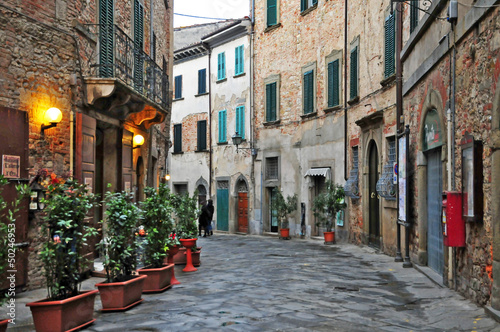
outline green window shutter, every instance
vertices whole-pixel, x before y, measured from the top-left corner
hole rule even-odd
[[[202,151],[206,150],[207,140],[206,141],[207,131],[207,121],[205,120],[200,120],[202,121],[198,121],[197,126],[197,149],[198,151]]]
[[[242,45],[235,49],[235,75],[238,75],[243,73],[244,71],[244,46]]]
[[[340,86],[339,85],[339,59],[333,61],[328,64],[328,107],[338,106],[340,103],[339,95],[340,95],[339,90]]]
[[[221,141],[226,142],[227,140],[227,113],[225,109],[223,112],[223,140]]]
[[[206,69],[202,69],[198,71],[198,94],[201,94],[206,93]]]
[[[225,78],[225,54],[224,52],[218,54],[218,80],[221,80]]]
[[[175,77],[175,99],[179,99],[182,98],[182,76],[180,75]]]
[[[266,121],[269,122],[276,121],[276,112],[277,114],[276,105],[276,84],[275,82],[266,85]]]
[[[358,48],[356,47],[351,51],[350,58],[351,67],[350,70],[350,99],[352,99],[358,96]]]
[[[182,124],[175,124],[174,127],[174,153],[177,153],[182,152]]]
[[[236,132],[243,138],[241,139],[245,139],[245,119],[244,112],[245,108],[244,106],[240,106],[236,108]]]
[[[318,0],[313,0],[312,3],[313,6],[317,4]]]
[[[218,59],[217,74],[217,79],[220,80],[221,74],[221,54],[218,54]]]
[[[267,27],[277,24],[277,8],[276,1],[278,0],[267,0]]]
[[[303,77],[303,82],[304,86],[303,91],[304,95],[303,100],[304,105],[303,108],[304,114],[307,114],[313,112],[314,106],[314,97],[313,95],[314,93],[313,70],[306,72]]]
[[[385,59],[384,74],[385,78],[390,77],[395,71],[395,22],[394,15],[391,15],[386,18],[385,23]]]
[[[419,17],[418,18],[419,10],[419,5],[418,0],[411,0],[410,5],[410,33],[411,33],[415,30],[418,25]]]
[[[226,132],[227,134],[226,125],[227,119],[226,114],[226,110],[222,110],[224,111],[219,111],[219,143],[227,142],[226,141]]]
[[[226,77],[226,73],[225,58],[225,53],[222,53],[222,64],[221,77],[222,75],[221,79],[224,79]]]
[[[144,83],[144,63],[143,56],[142,52],[144,48],[144,8],[139,0],[134,0],[134,46],[135,50],[134,55],[134,86],[137,90],[141,91],[143,87]]]
[[[100,31],[99,38],[100,62],[99,73],[100,77],[113,77],[114,49],[113,43],[114,39],[114,19],[113,0],[99,0],[99,15]]]
[[[301,0],[301,11],[303,11],[307,9],[308,7],[308,0]]]

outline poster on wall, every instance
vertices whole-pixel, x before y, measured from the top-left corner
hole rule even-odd
[[[398,217],[399,221],[407,222],[406,214],[407,212],[406,201],[406,196],[407,192],[406,190],[407,182],[406,184],[407,170],[407,138],[406,134],[399,138],[398,143],[399,152],[398,161],[398,167],[397,171],[398,177],[398,188],[399,192],[398,209]]]
[[[5,178],[20,178],[20,156],[6,155],[2,155],[2,173]]]

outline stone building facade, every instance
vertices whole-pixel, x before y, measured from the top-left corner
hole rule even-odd
[[[403,95],[404,99],[404,121],[410,128],[410,159],[411,207],[409,214],[412,220],[411,237],[411,259],[418,264],[427,266],[437,274],[439,280],[479,304],[492,306],[500,310],[500,264],[497,256],[500,251],[500,199],[498,186],[500,177],[499,141],[500,113],[499,65],[500,61],[500,13],[496,1],[489,1],[479,4],[471,1],[461,5],[447,1],[436,1],[424,10],[429,14],[421,15],[417,24],[410,31],[411,15],[410,8],[405,6],[404,45],[402,56],[404,75]],[[465,241],[457,247],[447,246],[443,233],[441,211],[441,191],[457,192],[462,195],[460,203],[467,206],[459,216],[465,215]],[[476,145],[476,155],[469,153],[472,140]]]
[[[168,143],[170,112],[169,79],[171,75],[172,9],[166,0],[137,0],[123,1],[101,0],[13,1],[7,0],[0,3],[0,51],[2,55],[0,62],[0,110],[2,114],[2,131],[18,135],[9,137],[0,154],[20,156],[21,174],[14,176],[22,181],[32,181],[40,169],[46,169],[57,176],[71,175],[92,188],[93,192],[102,196],[109,182],[112,190],[135,190],[137,200],[142,199],[142,188],[159,184],[165,164]],[[43,283],[41,262],[37,258],[41,242],[39,213],[35,212],[26,217],[23,233],[17,234],[21,247],[19,261],[24,262],[19,269],[18,287],[39,288]],[[53,128],[42,130],[42,126],[49,124],[44,120],[45,112],[52,107],[59,108],[63,119]],[[88,222],[95,224],[103,217],[103,209],[96,209],[95,214]],[[134,147],[133,138],[137,133],[146,138],[143,145]],[[17,150],[12,149],[16,140],[22,142]]]
[[[342,185],[344,181],[344,168],[345,122],[343,108],[344,100],[342,79],[344,70],[343,2],[323,1],[290,1],[256,0],[255,4],[254,59],[255,66],[254,79],[255,139],[258,152],[254,161],[256,190],[254,217],[259,233],[278,232],[278,224],[270,208],[275,188],[280,189],[285,197],[297,194],[300,205],[290,221],[289,227],[291,236],[321,236],[322,229],[316,226],[312,210],[312,203],[329,179]],[[347,238],[349,224],[338,223],[336,227],[336,238]]]

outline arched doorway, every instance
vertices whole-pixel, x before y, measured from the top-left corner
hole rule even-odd
[[[248,231],[248,186],[246,182],[243,178],[238,179],[236,187],[238,195],[237,209],[238,221],[238,232],[247,233]]]
[[[369,201],[369,244],[380,248],[380,213],[379,209],[380,199],[376,189],[376,185],[378,181],[379,177],[378,163],[379,163],[378,151],[377,146],[374,140],[369,143],[368,156],[368,161],[369,173],[368,177]]]

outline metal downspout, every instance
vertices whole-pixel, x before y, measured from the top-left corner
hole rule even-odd
[[[347,49],[348,43],[348,0],[345,0],[344,7],[345,5],[344,12],[344,62],[344,119],[344,180],[347,181],[348,177],[347,173],[348,157],[348,123],[347,100],[347,57],[348,53]]]
[[[213,161],[212,136],[212,113],[211,102],[212,98],[211,79],[211,49],[208,44],[204,44],[208,51],[208,71],[209,93],[209,108],[208,112],[209,122],[209,174],[209,196],[211,200],[213,198],[212,187],[212,165]]]

